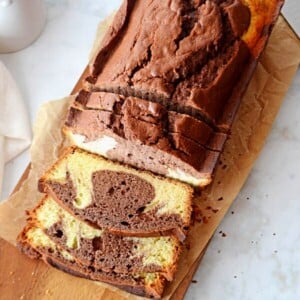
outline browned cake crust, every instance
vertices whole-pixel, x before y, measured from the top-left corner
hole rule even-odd
[[[219,154],[208,150],[222,151],[227,136],[216,135],[216,131],[230,134],[230,129],[243,95],[253,74],[259,57],[263,51],[284,0],[204,0],[194,1],[126,0],[122,5],[104,39],[99,51],[92,62],[86,87],[91,91],[105,91],[163,104],[169,113],[167,133],[171,148],[156,144],[159,150],[164,147],[163,152],[169,151],[176,157],[172,166],[164,166],[167,159],[161,152],[157,154],[163,158],[152,163],[148,158],[154,156],[148,148],[141,151],[146,160],[144,168],[160,174],[186,182],[197,187],[203,187],[210,184]],[[130,138],[144,146],[146,141],[153,144],[152,137],[157,137],[158,127],[148,123],[142,118],[132,120],[131,115],[121,119],[128,125],[116,132],[119,125],[111,124],[114,137],[121,146],[113,149],[106,157],[143,168],[138,149],[131,143],[127,152],[128,145],[119,136],[124,134],[126,139]],[[188,126],[194,118],[207,125],[214,134],[212,139],[206,139],[209,130],[202,128],[198,130],[187,130]],[[183,116],[190,115],[191,119],[184,117],[185,126],[181,126],[180,133],[173,134],[174,115],[177,121]],[[70,115],[75,119],[91,118],[92,112],[80,112],[73,110]],[[95,117],[99,120],[108,116],[101,113]],[[114,116],[119,108],[111,107]],[[82,133],[88,135],[86,128]],[[70,136],[70,129],[66,134]],[[90,148],[84,148],[93,152]]]
[[[284,1],[280,0],[252,0],[174,1],[126,0],[122,5],[105,37],[102,45],[91,66],[91,76],[88,80],[90,89],[95,90],[111,91],[163,103],[171,109],[193,115],[222,130],[228,131],[240,102],[243,93],[251,77],[258,58],[264,47]]]
[[[147,297],[160,299],[162,295],[166,282],[163,277],[157,275],[155,279],[151,281],[151,285],[149,285],[141,275],[122,274],[113,272],[102,272],[104,271],[83,265],[74,260],[66,259],[59,251],[59,247],[55,250],[45,247],[33,247],[28,241],[26,237],[26,232],[27,228],[26,227],[18,237],[17,246],[21,252],[33,259],[42,259],[45,263],[62,271],[75,276],[111,284],[128,292],[142,296]]]
[[[106,229],[113,233],[129,236],[145,236],[174,235],[183,241],[189,228],[190,222],[193,190],[187,185],[143,171],[139,171],[107,160],[98,156],[76,148],[70,148],[61,157],[39,180],[39,190],[50,195],[74,216],[96,227]],[[90,181],[93,190],[83,195],[77,191],[78,187],[74,183],[71,176],[80,177],[81,182],[86,178]],[[74,174],[70,171],[71,165],[65,162],[69,160],[75,160],[74,164],[82,163],[82,175]],[[91,203],[81,209],[74,204],[78,201],[78,197],[91,197]],[[58,170],[64,177],[61,181],[53,179],[53,174]],[[89,173],[83,168],[88,164],[97,170]],[[172,211],[168,210],[161,212],[164,206],[179,206]],[[170,193],[170,198],[165,198],[164,202],[159,202],[168,194],[162,193],[163,188]],[[162,186],[159,191],[154,188],[154,183]],[[177,192],[184,198],[178,198]],[[111,165],[114,171],[108,170]],[[100,169],[97,171],[98,165]]]
[[[218,119],[229,96],[236,80],[250,59],[250,54],[247,47],[240,38],[249,25],[250,21],[250,10],[238,0],[233,1],[180,1],[166,2],[158,1],[135,1],[130,11],[126,11],[125,21],[119,29],[119,41],[112,44],[109,50],[109,57],[104,50],[105,60],[102,56],[102,50],[99,51],[92,69],[92,74],[94,78],[89,81],[95,83],[92,89],[96,89],[118,92],[165,103],[168,107],[197,116],[212,125],[218,125]]]

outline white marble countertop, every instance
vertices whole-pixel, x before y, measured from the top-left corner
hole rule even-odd
[[[287,95],[267,142],[244,187],[217,231],[194,278],[195,282],[191,284],[185,299],[203,299],[207,300],[220,299],[254,299],[258,300],[281,299],[300,299],[300,134],[299,107],[300,91],[300,73],[299,71]],[[107,15],[120,4],[120,0],[65,0],[61,1],[47,0],[48,21],[40,38],[28,48],[13,54],[1,54],[0,58],[11,72],[18,84],[28,107],[32,123],[34,121],[39,105],[46,101],[59,98],[69,94],[87,63],[90,50],[98,22]],[[6,165],[2,195],[1,199],[6,198],[11,192],[29,162],[29,152],[27,151]],[[300,0],[287,0],[283,12],[298,33],[300,33]],[[228,235],[224,238],[218,233],[220,229]]]

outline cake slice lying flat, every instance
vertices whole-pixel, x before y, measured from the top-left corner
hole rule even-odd
[[[28,224],[17,238],[18,248],[24,253],[31,258],[41,258],[48,264],[67,273],[92,280],[101,281],[111,284],[132,293],[153,298],[161,298],[164,288],[166,282],[163,276],[158,273],[141,273],[123,274],[112,272],[104,272],[91,266],[86,266],[77,262],[74,256],[68,252],[62,249],[45,234],[43,230],[32,225]]]
[[[105,230],[96,229],[75,218],[60,206],[49,196],[45,196],[34,210],[30,214],[29,219],[31,223],[40,228],[60,247],[71,254],[82,264],[92,266],[105,272],[128,273],[149,273],[159,272],[163,274],[168,280],[172,280],[175,272],[181,248],[179,241],[174,237],[170,236],[156,237],[123,237],[107,233]]]
[[[82,220],[89,223],[98,228],[125,235],[138,236],[168,235],[173,234],[183,240],[190,225],[193,190],[188,185],[172,180],[164,178],[109,161],[101,157],[76,148],[70,148],[42,177],[39,182],[39,190],[49,194],[72,214]]]
[[[133,97],[126,97],[109,93],[88,93],[83,91],[77,97],[73,107],[70,107],[65,125],[64,132],[73,144],[81,148],[104,156],[110,159],[131,165],[138,168],[147,170],[186,182],[195,186],[204,186],[210,183],[215,166],[227,137],[224,133],[216,133],[204,123],[190,116],[172,111],[167,111],[165,107],[160,104]]]

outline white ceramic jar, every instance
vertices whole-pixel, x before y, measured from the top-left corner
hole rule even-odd
[[[43,0],[0,0],[0,53],[5,53],[17,51],[24,48],[32,43],[40,34],[44,27],[46,19],[46,9]]]

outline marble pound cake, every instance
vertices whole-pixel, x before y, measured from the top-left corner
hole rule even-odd
[[[210,180],[211,168],[217,160],[226,140],[226,133],[216,132],[203,122],[191,116],[167,110],[163,105],[134,97],[130,97],[104,92],[89,93],[81,90],[69,110],[64,129],[66,135],[72,143],[81,148],[104,156],[110,159],[174,178],[181,178],[185,175],[185,181],[196,186],[203,185]]]
[[[77,148],[70,148],[65,153],[41,178],[39,182],[39,190],[50,195],[72,214],[79,219],[89,223],[98,228],[104,228],[113,233],[130,236],[156,236],[173,234],[183,241],[190,226],[193,191],[191,187],[185,184],[112,162],[101,157]]]
[[[86,88],[94,92],[102,91],[115,93],[121,95],[138,97],[145,100],[162,104],[167,110],[191,116],[210,127],[212,131],[225,133],[225,137],[229,134],[232,123],[242,97],[251,78],[260,55],[264,48],[273,26],[278,16],[284,0],[203,0],[195,1],[125,0],[102,42],[100,49],[91,64],[90,75],[86,81]],[[177,158],[176,168],[166,166],[166,160],[151,165],[147,160],[145,167],[156,173],[175,178],[199,187],[207,186],[211,181],[214,169],[221,151],[212,153],[214,158],[201,148],[211,149],[209,144],[199,140],[200,148],[196,149],[195,144],[184,142],[184,154]],[[126,137],[125,141],[104,139],[96,149],[108,146],[108,154],[121,161],[125,160],[126,148],[129,143]],[[142,160],[136,149],[130,160],[126,158],[127,162],[135,166],[142,165]],[[91,151],[95,150],[94,144],[90,145],[77,137],[73,142]],[[207,130],[203,128],[198,131],[205,137]],[[184,155],[189,157],[189,161],[195,161],[188,166]],[[181,139],[187,138],[193,141],[192,134]],[[174,144],[179,144],[177,135]]]
[[[17,240],[18,244],[17,245],[21,252],[22,252],[32,259],[41,259],[49,265],[72,275],[111,284],[126,291],[142,296],[153,298],[161,298],[166,282],[165,278],[159,273],[132,273],[124,274],[113,272],[105,272],[92,266],[89,266],[79,263],[74,256],[67,251],[62,249],[61,247],[48,237],[46,233],[41,228],[36,227],[32,224],[28,224],[19,235]]]
[[[31,258],[40,258],[50,265],[74,275],[109,283],[136,294],[161,299],[167,279],[172,281],[180,252],[180,242],[186,237],[191,221],[193,189],[187,184],[153,174],[147,171],[177,179],[197,187],[204,187],[211,182],[214,169],[229,134],[237,110],[284,0],[125,0],[102,42],[100,49],[91,63],[90,75],[85,81],[87,91],[81,91],[71,106],[65,123],[64,132],[78,147],[69,148],[61,157],[39,180],[39,191],[48,194],[31,213],[27,224],[18,237],[18,247]],[[115,160],[135,167],[118,164]]]
[[[176,269],[178,260],[181,250],[180,242],[174,236],[148,237],[124,237],[108,233],[106,230],[96,229],[77,219],[64,209],[53,199],[49,196],[45,196],[40,202],[34,210],[29,213],[28,223],[35,227],[42,229],[45,234],[63,250],[69,253],[81,264],[101,270],[104,272],[127,273],[152,273],[159,272],[168,280],[172,280]]]

